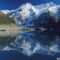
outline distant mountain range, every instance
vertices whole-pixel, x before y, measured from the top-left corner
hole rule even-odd
[[[51,23],[51,22],[54,23],[54,22],[58,22],[59,19],[58,18],[60,15],[59,14],[60,13],[59,10],[60,10],[60,5],[56,5],[56,4],[54,4],[54,3],[50,2],[51,3],[41,4],[41,5],[36,5],[36,6],[34,6],[32,4],[29,3],[24,4],[18,8],[14,10],[2,10],[2,12],[6,15],[9,16],[10,18],[13,18],[17,25],[19,25],[19,26],[32,27],[32,26],[35,26],[34,24],[37,24],[36,22],[41,22],[38,25],[40,24],[43,23],[43,22],[46,23],[47,22],[48,24]],[[52,20],[52,19],[54,19]],[[48,22],[48,21],[50,21]],[[53,22],[53,21],[55,21]],[[36,26],[38,26],[36,25]],[[39,21],[38,21],[39,20]]]

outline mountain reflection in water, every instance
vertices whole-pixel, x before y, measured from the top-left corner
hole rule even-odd
[[[24,32],[20,32],[16,31],[12,32],[11,31],[5,32],[0,32],[0,50],[2,51],[6,51],[15,50],[26,55],[30,56],[34,54],[35,53],[47,55],[54,55],[55,53],[59,53],[60,51],[60,46],[59,48],[60,42],[59,44],[60,36],[55,34],[56,33],[52,33],[52,31],[39,31],[35,30],[37,31]]]

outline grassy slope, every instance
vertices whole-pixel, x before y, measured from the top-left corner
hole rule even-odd
[[[8,25],[6,24],[11,24],[11,23],[15,24],[15,21],[2,13],[1,11],[0,14],[0,25],[3,24]]]

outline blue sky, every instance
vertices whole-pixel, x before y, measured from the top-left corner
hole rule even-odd
[[[49,2],[53,2],[57,4],[60,4],[60,0],[0,0],[0,9],[15,9],[21,5],[27,2],[29,2],[35,5],[45,3]]]

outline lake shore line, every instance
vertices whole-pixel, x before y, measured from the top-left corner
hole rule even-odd
[[[33,29],[32,28],[22,27],[15,25],[0,25],[0,31],[14,31],[12,32],[17,31],[33,31]]]

